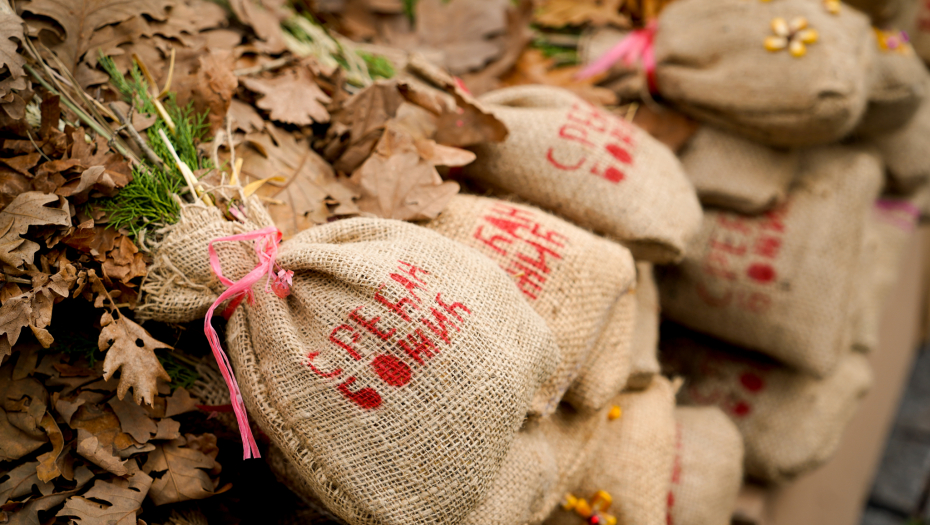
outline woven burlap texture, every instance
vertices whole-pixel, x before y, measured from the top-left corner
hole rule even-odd
[[[616,516],[618,525],[666,525],[667,498],[671,483],[671,474],[675,453],[675,422],[674,418],[675,386],[662,376],[657,376],[644,392],[623,393],[610,402],[621,407],[622,416],[601,426],[599,433],[594,439],[597,443],[592,459],[581,480],[569,491],[578,497],[589,498],[599,490],[608,492],[614,501],[608,512]],[[576,525],[580,518],[575,514],[558,508],[546,521],[546,525]]]
[[[657,357],[659,334],[659,323],[661,307],[659,300],[659,295],[654,276],[654,269],[652,264],[638,261],[637,266],[638,273],[636,322],[634,328],[631,355],[631,369],[626,388],[634,390],[640,390],[646,388],[651,384],[653,376],[660,372],[660,365]]]
[[[721,408],[739,428],[745,442],[745,469],[747,474],[764,481],[783,482],[823,465],[835,452],[845,428],[872,382],[871,370],[865,357],[860,352],[847,352],[835,372],[825,379],[819,379],[767,360],[761,359],[705,337],[672,336],[663,331],[661,356],[666,373],[682,374],[686,381],[677,398],[682,405],[715,405]]]
[[[689,248],[689,254],[679,267],[666,268],[659,280],[663,312],[671,319],[692,328],[766,354],[821,377],[828,375],[848,348],[848,322],[864,228],[882,178],[881,164],[874,154],[854,148],[836,146],[807,150],[802,157],[799,176],[785,204],[761,216],[747,217],[728,212],[708,209],[702,230]]]
[[[679,155],[686,174],[694,185],[702,203],[748,214],[761,213],[784,201],[797,170],[799,155],[796,150],[773,148],[744,138],[738,135],[710,125],[703,125],[693,136]]]
[[[878,150],[886,166],[890,184],[897,192],[912,192],[930,180],[930,150],[927,146],[927,137],[930,137],[930,96],[921,103],[914,116],[905,126],[887,134],[875,137],[870,141]],[[924,87],[930,90],[930,81]]]
[[[463,168],[464,175],[524,199],[582,226],[621,242],[630,248],[636,258],[667,262],[680,258],[687,242],[698,228],[701,218],[701,210],[692,185],[684,175],[680,163],[670,150],[641,129],[559,88],[535,85],[506,88],[486,94],[481,100],[508,127],[510,134],[504,142],[482,144],[475,147],[476,161]]]
[[[878,347],[879,337],[879,326],[886,301],[899,275],[904,251],[913,237],[917,217],[911,199],[883,198],[876,202],[867,225],[864,240],[866,244],[860,262],[860,284],[856,288],[856,307],[850,321],[853,349],[869,353]]]
[[[526,300],[545,321],[554,334],[561,353],[561,361],[556,371],[537,394],[533,408],[535,413],[550,414],[555,410],[555,400],[560,399],[586,362],[619,298],[635,285],[636,271],[632,256],[626,248],[575,226],[557,217],[532,207],[500,200],[466,195],[457,195],[438,218],[423,224],[428,228],[474,248],[493,260],[512,277]]]
[[[865,112],[855,131],[856,135],[863,137],[875,137],[892,132],[906,125],[914,116],[926,95],[928,74],[925,65],[908,44],[903,43],[897,49],[886,49],[879,45],[878,38],[872,38],[875,56],[870,69],[868,104]]]
[[[775,2],[732,0],[676,0],[661,12],[655,39],[656,77],[660,94],[675,106],[701,121],[714,123],[752,139],[778,146],[807,146],[834,142],[849,133],[859,121],[865,109],[868,89],[867,72],[874,54],[872,32],[868,18],[853,9],[843,9],[837,15],[829,13],[822,3],[808,0],[782,0]],[[770,24],[777,16],[789,21],[802,16],[819,35],[818,41],[808,46],[806,55],[799,59],[785,50],[768,52],[763,44],[766,38],[774,35]]]
[[[225,330],[229,353],[248,411],[326,507],[351,525],[374,524],[458,523],[484,498],[524,419],[535,392],[552,373],[560,357],[552,335],[542,319],[526,303],[508,276],[482,254],[410,223],[379,219],[350,219],[306,230],[281,244],[277,264],[295,272],[290,295],[284,300],[256,286],[254,304],[243,303],[233,314]],[[180,222],[155,254],[155,276],[148,284],[145,313],[150,319],[191,321],[217,296],[207,261],[207,241],[243,229],[224,220],[217,209],[186,207]],[[258,264],[254,250],[249,243],[225,243],[217,247],[226,276],[235,281]],[[165,288],[163,278],[176,271],[186,277]],[[248,216],[261,214],[253,203]]]
[[[674,410],[677,428],[676,441],[676,456],[672,471],[671,489],[668,501],[668,525],[730,525],[743,477],[743,443],[741,435],[736,427],[718,407],[679,407]]]

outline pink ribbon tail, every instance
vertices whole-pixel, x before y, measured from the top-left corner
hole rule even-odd
[[[605,53],[580,71],[574,76],[578,80],[583,80],[608,71],[615,63],[622,60],[627,67],[633,67],[639,61],[646,73],[650,91],[657,91],[655,76],[656,63],[653,46],[657,25],[654,19],[642,29],[633,30]]]
[[[881,213],[881,218],[887,222],[895,223],[901,229],[907,231],[912,231],[916,226],[921,214],[920,210],[917,206],[910,202],[891,199],[878,199],[875,204],[876,209]]]
[[[224,312],[227,318],[243,299],[247,299],[251,305],[253,299],[251,287],[265,275],[274,280],[274,270],[277,251],[277,245],[281,238],[281,233],[275,227],[267,227],[253,232],[214,239],[209,242],[208,247],[211,268],[222,283],[228,286],[208,310],[204,322],[204,331],[230,393],[231,405],[236,417],[243,443],[243,459],[261,457],[250,427],[246,410],[240,390],[227,355],[223,350],[218,335],[211,323],[214,311],[227,299],[233,299]],[[213,245],[217,242],[246,241],[256,239],[255,247],[260,263],[240,280],[233,282],[223,275],[219,258]]]

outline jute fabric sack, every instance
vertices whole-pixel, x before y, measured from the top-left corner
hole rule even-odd
[[[870,71],[868,103],[866,111],[856,129],[856,135],[863,137],[877,137],[894,131],[906,125],[914,116],[926,95],[928,74],[925,66],[909,44],[902,42],[895,49],[887,49],[886,36],[893,33],[876,31],[877,37],[872,39],[875,56]],[[896,35],[891,38],[903,38]]]
[[[675,440],[676,428],[674,416],[675,390],[671,382],[658,375],[644,392],[622,393],[611,402],[622,407],[622,415],[618,420],[606,422],[595,439],[597,445],[591,462],[581,480],[570,492],[579,497],[589,498],[600,489],[611,495],[613,502],[608,512],[616,517],[619,525],[664,525],[666,521],[667,498],[671,483],[670,476],[675,455]],[[546,521],[546,525],[576,525],[580,521],[576,514],[558,509]]]
[[[857,352],[847,352],[834,372],[822,380],[697,334],[675,335],[663,331],[661,356],[665,372],[685,376],[685,383],[677,397],[682,405],[717,405],[727,414],[740,430],[745,442],[745,469],[747,474],[764,481],[781,482],[816,468],[828,460],[837,448],[844,429],[872,383],[871,370],[864,356]]]
[[[885,26],[888,21],[895,19],[900,16],[903,11],[907,9],[907,4],[912,3],[920,3],[907,0],[846,0],[846,4],[855,8],[869,16],[872,20],[875,26]]]
[[[294,273],[290,294],[285,298],[255,289],[253,305],[243,302],[232,315],[225,331],[229,356],[250,414],[292,464],[315,496],[331,511],[349,524],[459,523],[483,499],[525,418],[534,394],[558,364],[558,350],[544,321],[527,305],[507,275],[482,254],[423,228],[404,222],[378,219],[349,219],[306,230],[279,245],[277,265]],[[253,230],[263,223],[261,207],[252,201],[248,211],[256,226],[226,222],[215,208],[184,207],[180,222],[156,251],[139,317],[164,321],[197,319],[223,288],[210,271],[207,246],[210,239]],[[216,245],[225,275],[234,282],[258,265],[255,249],[245,242],[229,242]]]
[[[799,176],[785,204],[760,216],[747,217],[719,210],[707,211],[703,229],[689,248],[689,255],[680,266],[666,268],[659,279],[663,310],[670,319],[741,346],[761,352],[820,377],[828,376],[848,348],[847,324],[865,223],[881,182],[881,166],[877,157],[867,151],[838,146],[810,149],[803,154]]]
[[[592,349],[608,322],[608,318],[620,297],[635,285],[636,269],[630,252],[625,248],[533,207],[494,199],[465,195],[455,196],[439,217],[424,224],[428,228],[474,248],[493,260],[512,277],[526,300],[545,321],[554,334],[561,353],[561,360],[556,371],[537,393],[533,408],[536,413],[548,414],[555,410],[555,400],[560,399],[588,359]]]
[[[797,150],[776,149],[744,138],[738,135],[710,125],[705,125],[699,128],[679,155],[687,175],[694,185],[702,203],[748,214],[761,213],[784,201],[798,166],[799,154]]]
[[[876,201],[870,219],[867,224],[865,238],[868,245],[862,268],[861,281],[857,288],[859,295],[857,314],[853,316],[852,328],[853,348],[867,353],[878,347],[880,319],[888,296],[897,280],[900,269],[903,252],[913,235],[920,212],[909,199],[882,198]]]
[[[579,373],[568,389],[563,400],[581,411],[594,411],[602,408],[625,387],[631,372],[632,364],[633,341],[637,321],[638,299],[638,288],[631,288],[613,306],[606,326],[600,335],[588,358],[582,365]]]
[[[775,2],[735,0],[677,0],[666,7],[659,17],[654,44],[658,90],[664,98],[699,120],[714,123],[752,139],[775,146],[806,146],[834,142],[853,130],[864,112],[868,91],[867,74],[873,55],[869,18],[852,9],[841,9],[839,14],[830,14],[822,2],[806,0],[782,0]],[[764,41],[774,34],[770,24],[776,16],[789,22],[799,16],[806,18],[810,27],[818,32],[818,42],[808,45],[805,57],[794,57],[786,49],[776,52],[765,50]]]
[[[882,136],[875,137],[870,141],[877,149],[881,155],[886,167],[890,185],[897,191],[907,193],[915,191],[918,187],[930,180],[930,150],[927,146],[927,137],[930,137],[930,99],[926,99],[918,108],[915,115],[906,125],[899,129]],[[930,89],[930,82],[924,86]]]
[[[738,429],[718,407],[678,407],[674,410],[677,429],[676,442],[676,456],[671,473],[671,488],[668,499],[668,514],[667,525],[729,525],[743,479],[743,439]]]
[[[507,88],[488,93],[480,99],[496,117],[505,123],[510,133],[504,142],[482,144],[473,148],[478,159],[462,169],[465,176],[514,194],[585,227],[624,243],[638,259],[668,262],[680,258],[685,245],[700,225],[701,210],[692,186],[683,173],[680,163],[670,150],[639,128],[591,105],[564,89],[538,85]]]
[[[640,390],[650,386],[653,377],[660,372],[660,365],[657,356],[658,349],[660,312],[659,293],[653,273],[653,264],[640,262],[637,266],[638,273],[637,290],[637,302],[636,321],[633,334],[631,371],[626,387],[633,390]]]

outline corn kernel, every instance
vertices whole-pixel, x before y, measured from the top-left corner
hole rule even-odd
[[[806,53],[806,47],[804,43],[799,40],[792,40],[789,46],[789,51],[792,56],[797,57],[803,57]]]
[[[609,412],[607,416],[608,420],[612,421],[618,419],[622,416],[622,408],[617,405],[613,405]]]
[[[805,44],[812,44],[818,41],[819,36],[818,32],[814,29],[807,29],[802,31],[797,35],[799,40]]]
[[[584,499],[578,499],[577,503],[574,509],[575,513],[584,518],[590,517],[594,513],[588,502]]]
[[[778,36],[784,37],[788,37],[790,34],[789,26],[788,25],[784,18],[776,17],[771,22],[771,27],[774,33]]]
[[[784,37],[778,36],[771,36],[766,38],[764,44],[767,51],[773,52],[781,50],[788,46],[788,39]]]

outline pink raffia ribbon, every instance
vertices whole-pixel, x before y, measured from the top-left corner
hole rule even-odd
[[[654,40],[657,28],[657,20],[652,20],[644,28],[633,30],[605,53],[576,74],[576,79],[583,80],[608,71],[615,63],[621,60],[628,67],[633,67],[640,62],[646,74],[650,92],[658,92],[655,75],[656,63],[654,52]]]
[[[891,199],[878,199],[875,204],[875,208],[879,213],[881,219],[889,223],[893,223],[899,228],[904,231],[910,232],[915,228],[921,213],[919,208],[910,202]]]
[[[215,358],[229,390],[232,408],[236,417],[243,443],[244,459],[261,457],[250,428],[246,410],[239,387],[234,375],[228,357],[222,348],[217,333],[211,323],[214,312],[219,305],[228,299],[232,299],[222,314],[227,319],[243,300],[247,299],[250,305],[255,302],[251,287],[264,276],[268,276],[265,286],[265,291],[283,298],[289,294],[294,272],[281,269],[276,263],[277,247],[282,237],[281,232],[274,227],[268,227],[252,232],[214,239],[209,242],[208,247],[211,268],[221,282],[229,287],[217,299],[209,309],[205,317],[204,330]],[[260,263],[245,276],[236,282],[231,281],[223,275],[219,258],[213,244],[217,242],[247,241],[256,240],[255,249]]]

